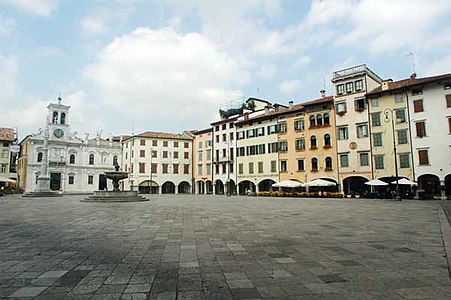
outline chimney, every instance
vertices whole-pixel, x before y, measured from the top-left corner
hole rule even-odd
[[[293,107],[293,101],[289,101],[288,104],[289,104],[289,108],[292,109]]]
[[[413,73],[412,75],[411,73],[410,80],[413,81],[416,79],[417,74],[416,73]]]
[[[389,86],[389,82],[387,81],[383,81],[381,86],[382,90],[388,90]]]
[[[265,106],[265,114],[268,114],[270,110],[269,111],[269,106]]]
[[[249,118],[249,113],[245,113],[243,114],[244,120],[248,120]]]
[[[324,89],[320,90],[321,99],[322,98],[326,97],[326,91]]]

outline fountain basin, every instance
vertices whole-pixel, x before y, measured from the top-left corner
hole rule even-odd
[[[79,201],[82,202],[136,202],[149,201],[149,200],[139,195],[137,191],[94,191],[93,195]]]

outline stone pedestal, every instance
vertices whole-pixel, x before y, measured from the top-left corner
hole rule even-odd
[[[84,202],[134,202],[149,201],[149,200],[139,195],[137,191],[95,191],[93,195],[79,201]]]
[[[35,191],[27,193],[24,194],[23,197],[61,197],[62,195],[61,193],[50,190],[50,177],[44,176],[39,176],[37,179],[37,188]]]

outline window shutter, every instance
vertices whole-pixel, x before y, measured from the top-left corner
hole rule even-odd
[[[446,95],[447,108],[451,108],[451,94],[447,94],[449,95]]]
[[[428,159],[428,150],[420,150],[418,151],[419,155],[419,161],[420,165],[427,165],[429,164]]]
[[[426,135],[425,132],[425,123],[423,122],[417,122],[416,125],[417,137],[424,137]]]
[[[424,110],[423,107],[423,100],[421,99],[419,100],[415,100],[414,103],[414,111],[415,113],[420,112],[422,112]]]

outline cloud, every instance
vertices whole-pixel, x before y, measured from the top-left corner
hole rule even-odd
[[[16,22],[14,19],[6,17],[0,14],[0,36],[9,36],[16,28]]]
[[[113,117],[128,118],[138,126],[145,125],[146,129],[154,129],[180,131],[187,128],[206,126],[216,112],[220,103],[242,96],[239,87],[249,80],[248,72],[234,59],[220,50],[210,41],[200,34],[192,33],[181,35],[169,28],[154,30],[146,28],[138,28],[129,34],[115,39],[100,52],[95,62],[85,68],[84,74],[93,84],[102,104],[108,106]]]
[[[0,54],[0,87],[2,87],[2,91],[0,94],[0,98],[2,104],[6,104],[10,102],[14,95],[16,95],[18,87],[17,88],[17,83],[19,75],[19,63],[18,58],[12,55],[4,55]]]
[[[311,61],[310,57],[309,57],[305,55],[301,55],[294,60],[292,64],[292,69],[297,70],[301,69],[309,65]]]
[[[421,63],[420,66],[425,71],[421,73],[421,77],[436,75],[451,73],[451,68],[450,70],[451,62],[451,54],[446,55],[446,56],[428,61],[424,63]]]
[[[47,17],[51,15],[53,11],[57,10],[58,2],[60,0],[2,0],[9,4],[30,14],[34,15]]]
[[[300,80],[294,79],[296,80],[288,80],[284,81],[278,85],[278,87],[279,91],[285,94],[292,94],[300,89],[302,85]]]
[[[105,20],[102,19],[94,16],[84,18],[81,22],[81,27],[84,33],[88,35],[97,35],[102,34],[108,31],[108,28],[106,24],[105,25]]]

